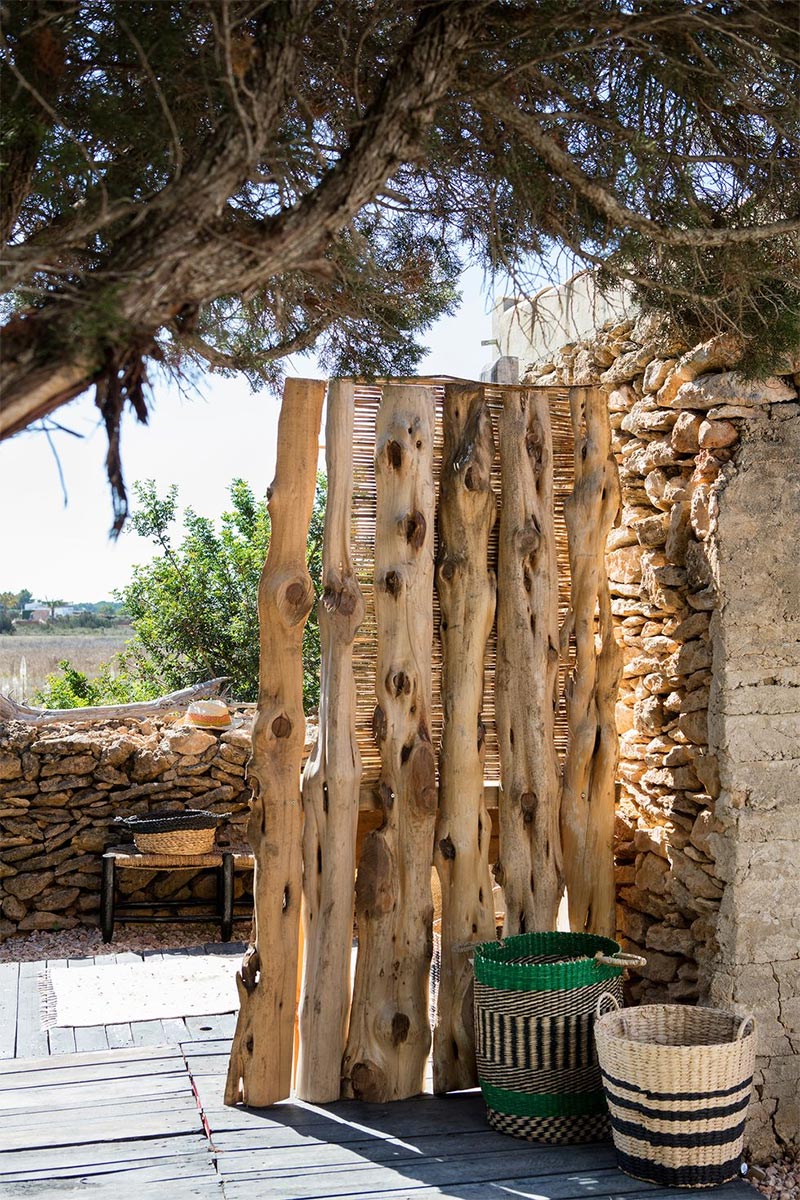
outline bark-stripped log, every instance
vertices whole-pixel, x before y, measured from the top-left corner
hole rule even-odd
[[[228,677],[220,677],[161,696],[155,700],[116,705],[54,710],[34,708],[20,704],[0,693],[0,721],[20,721],[34,726],[75,722],[96,722],[115,719],[145,719],[150,716],[167,715],[186,708],[192,701],[217,696],[228,681]]]
[[[301,881],[302,819],[300,777],[305,727],[302,694],[302,639],[304,626],[315,596],[306,565],[306,545],[314,495],[320,420],[325,387],[324,381],[287,380],[279,423],[276,474],[268,496],[272,536],[259,588],[260,658],[258,707],[253,729],[249,779],[254,788],[247,834],[255,857],[255,913],[253,939],[236,978],[241,1005],[229,1065],[224,1101],[263,1107],[290,1095],[296,998]]]
[[[347,1048],[343,1064],[343,1095],[371,1101],[390,1101],[417,1094],[423,1087],[425,1061],[429,1050],[428,981],[432,943],[431,868],[436,811],[435,759],[430,736],[434,495],[432,473],[434,395],[430,388],[408,385],[386,385],[377,418],[376,465],[375,603],[377,632],[375,735],[381,751],[381,776],[377,791],[384,824],[365,838],[355,891],[359,946]]]
[[[491,471],[495,448],[490,414],[479,387],[451,383],[444,391],[444,445],[439,508],[439,548],[437,586],[441,607],[441,636],[443,651],[442,701],[444,721],[439,768],[440,796],[434,855],[442,893],[440,976],[437,1019],[434,1031],[433,1082],[435,1092],[466,1089],[477,1085],[473,1013],[473,975],[468,945],[495,937],[494,907],[489,866],[490,820],[484,801],[484,730],[481,718],[486,643],[495,617],[496,578],[487,565],[488,538],[496,520],[496,498],[491,486]]]
[[[299,1015],[300,1045],[296,1083],[297,1095],[308,1102],[325,1103],[338,1099],[350,1004],[355,865],[361,762],[355,731],[355,685],[352,666],[354,638],[363,618],[364,603],[351,561],[350,533],[353,468],[353,382],[334,380],[328,385],[326,451],[328,485],[323,548],[323,596],[318,603],[321,650],[321,677],[318,740],[305,769],[303,781],[304,830],[303,837],[303,926],[305,941],[303,980]]]
[[[606,540],[620,506],[620,489],[616,462],[613,455],[606,397],[594,388],[572,388],[569,395],[574,439],[575,480],[573,493],[565,503],[571,577],[570,607],[560,638],[564,658],[574,637],[576,661],[565,688],[569,743],[563,771],[561,825],[571,930],[614,936],[615,910],[613,851],[615,776],[618,756],[615,708],[623,657],[614,636],[605,559]]]
[[[554,740],[554,727],[558,666],[558,576],[554,526],[552,441],[547,392],[531,389],[506,390],[499,424],[502,500],[499,537],[496,702],[498,739],[502,781],[499,802],[499,862],[495,873],[504,890],[506,906],[505,934],[554,929],[563,885],[559,821],[559,772]]]

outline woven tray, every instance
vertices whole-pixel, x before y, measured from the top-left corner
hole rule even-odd
[[[122,825],[132,833],[136,848],[144,853],[197,855],[213,852],[217,824],[230,814],[216,814],[203,810],[186,810],[182,812],[156,811],[148,814],[117,818],[117,823]]]

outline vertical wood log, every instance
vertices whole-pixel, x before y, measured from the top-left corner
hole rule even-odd
[[[249,778],[253,788],[248,836],[255,858],[254,896],[255,900],[254,933],[236,980],[241,1004],[233,1042],[224,1101],[264,1107],[290,1094],[296,998],[301,877],[302,812],[300,794],[300,775],[305,729],[302,695],[302,632],[315,595],[306,564],[306,545],[314,494],[320,420],[325,387],[324,381],[287,380],[279,423],[276,474],[269,495],[271,540],[259,587],[260,661],[258,706],[253,728]]]
[[[606,540],[620,506],[620,490],[617,467],[611,448],[611,434],[605,395],[592,388],[572,388],[569,395],[574,439],[575,481],[573,493],[565,503],[571,577],[571,605],[561,635],[561,649],[565,657],[574,636],[576,659],[565,688],[569,741],[562,781],[561,826],[571,930],[614,936],[615,906],[613,852],[615,778],[618,756],[615,708],[623,657],[614,635],[605,559]]]
[[[427,1002],[432,940],[431,868],[436,811],[435,759],[430,736],[434,495],[432,478],[433,394],[430,388],[410,385],[386,385],[377,418],[376,437],[377,509],[375,543],[375,601],[377,636],[375,734],[381,752],[381,776],[377,791],[384,824],[365,838],[357,879],[356,904],[359,945],[347,1047],[343,1064],[343,1095],[371,1101],[389,1101],[417,1094],[422,1089],[430,1036]]]
[[[339,1098],[351,992],[350,970],[353,934],[355,861],[361,762],[355,731],[355,685],[352,666],[354,638],[364,615],[364,603],[351,561],[350,533],[353,474],[353,383],[334,379],[327,390],[326,453],[328,485],[323,548],[323,596],[318,602],[321,649],[321,678],[318,740],[305,769],[303,780],[303,928],[306,944],[299,1016],[300,1038],[296,1088],[299,1098],[316,1103],[330,1102]]]
[[[439,511],[439,554],[436,580],[441,606],[441,635],[443,650],[442,700],[444,721],[440,759],[440,802],[434,854],[442,895],[440,978],[433,1055],[433,1086],[437,1093],[477,1086],[473,1013],[473,974],[467,945],[492,939],[495,934],[494,907],[489,862],[491,824],[484,800],[484,729],[481,721],[486,643],[495,617],[496,579],[487,564],[488,539],[496,519],[496,499],[490,483],[495,448],[490,414],[480,388],[451,383],[444,391],[444,444]]]
[[[495,874],[503,888],[506,904],[505,934],[554,929],[562,890],[562,861],[559,828],[559,772],[554,740],[554,716],[557,697],[558,647],[558,581],[553,509],[553,452],[547,392],[532,389],[506,390],[499,425],[502,490],[498,576],[498,636],[496,690],[497,727],[502,780],[499,802],[499,862]]]

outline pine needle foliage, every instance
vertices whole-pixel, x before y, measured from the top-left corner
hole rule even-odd
[[[342,0],[18,0],[2,3],[0,220],[7,307],[3,435],[17,431],[95,383],[115,455],[120,413],[127,403],[145,418],[146,366],[156,358],[178,372],[197,364],[225,373],[243,371],[254,387],[275,382],[284,355],[313,347],[331,373],[409,373],[422,353],[419,335],[455,303],[460,266],[470,259],[527,287],[539,264],[560,251],[633,288],[641,306],[666,311],[689,339],[728,329],[741,336],[747,364],[771,359],[800,342],[798,277],[800,216],[800,42],[797,0]],[[118,526],[125,513],[124,484],[114,461]]]

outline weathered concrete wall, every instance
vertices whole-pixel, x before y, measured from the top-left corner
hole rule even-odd
[[[717,839],[717,869],[726,882],[716,932],[717,954],[706,966],[708,995],[713,1004],[741,1006],[756,1012],[759,1033],[758,1108],[751,1116],[751,1147],[767,1154],[775,1140],[800,1140],[800,417],[796,404],[744,421],[741,447],[734,465],[726,469],[727,484],[721,493],[712,556],[721,605],[712,618],[713,678],[709,708],[709,753],[716,758],[721,786],[715,813],[721,829]]]

